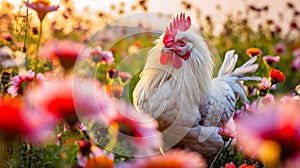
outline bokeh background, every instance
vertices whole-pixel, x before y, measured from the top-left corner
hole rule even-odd
[[[27,8],[25,2],[38,2],[33,0],[0,0],[0,70],[1,74],[0,103],[1,112],[10,112],[23,113],[24,109],[10,102],[20,101],[23,106],[31,106],[27,93],[40,93],[38,98],[48,100],[44,93],[43,88],[31,86],[33,80],[35,85],[40,80],[56,80],[54,87],[49,89],[49,94],[55,93],[56,104],[63,114],[58,116],[60,122],[51,121],[52,141],[32,144],[17,131],[25,129],[14,124],[14,116],[4,115],[4,126],[0,127],[0,139],[8,127],[18,127],[16,132],[7,132],[20,136],[16,141],[0,143],[0,158],[5,160],[0,163],[0,167],[9,164],[13,167],[44,167],[48,166],[74,167],[79,166],[80,158],[85,159],[83,147],[91,147],[90,142],[85,139],[87,135],[85,126],[70,125],[66,120],[65,112],[72,112],[73,117],[77,119],[77,114],[73,103],[67,104],[70,109],[66,109],[59,96],[69,96],[70,102],[74,99],[68,77],[74,74],[85,77],[93,77],[101,84],[99,97],[100,105],[107,105],[109,101],[103,99],[105,93],[115,99],[125,99],[126,104],[131,104],[131,95],[138,78],[138,71],[142,69],[148,50],[152,47],[155,40],[176,14],[181,13],[191,16],[192,24],[197,28],[196,33],[202,33],[216,57],[215,63],[218,68],[226,51],[234,49],[239,56],[238,66],[247,61],[252,55],[249,48],[259,50],[257,62],[260,66],[255,74],[263,78],[262,82],[245,82],[245,88],[251,104],[245,105],[238,101],[236,108],[236,113],[238,117],[250,115],[257,112],[258,103],[267,104],[271,102],[275,107],[275,100],[286,100],[294,96],[298,101],[300,92],[296,93],[295,87],[300,84],[300,0],[294,0],[210,0],[183,1],[177,0],[116,0],[112,1],[102,0],[49,0],[37,0],[47,2],[48,6],[59,5],[58,9],[48,13],[41,25],[36,11]],[[98,141],[91,145],[99,150],[102,146],[109,146],[109,150],[101,149],[100,156],[108,156],[106,152],[114,152],[115,159],[105,158],[117,164],[132,160],[133,146],[142,151],[145,148],[132,143],[119,143],[117,135],[110,132],[106,129],[96,130]],[[252,158],[247,158],[239,147],[229,147],[216,156],[214,167],[221,167],[232,162],[237,165],[248,164],[263,165]],[[294,150],[293,143],[300,144],[299,131],[299,109],[293,108],[284,123],[298,123],[291,126],[292,132],[297,138],[291,136],[286,139],[286,131],[279,132],[275,139],[283,148],[287,146]],[[269,74],[271,68],[280,69],[287,79],[271,88],[263,88],[270,87]],[[89,50],[87,61],[79,62],[78,67],[72,70],[81,48],[85,45]],[[39,116],[43,122],[46,116],[25,115],[26,123],[33,123],[38,126],[49,123],[35,122]],[[84,86],[78,97],[79,101],[85,102],[91,98],[85,91],[89,89]],[[111,22],[125,20],[122,27],[107,27]],[[138,14],[152,11],[153,19],[146,20]],[[143,126],[132,122],[128,125],[132,132]],[[135,112],[134,108],[128,105],[121,109],[128,113]],[[259,89],[267,89],[268,95],[257,95]],[[275,151],[268,147],[262,157],[267,156]],[[69,94],[57,93],[56,87],[66,90]],[[137,32],[143,32],[124,38],[130,31]],[[118,120],[114,123],[108,126],[119,126]],[[113,76],[118,71],[122,71],[121,75]],[[139,59],[126,60],[128,56]],[[29,110],[25,107],[25,111],[34,112],[39,110]],[[300,156],[298,147],[296,161]],[[151,131],[155,132],[157,128],[151,127]],[[149,143],[148,147],[157,144]],[[142,130],[142,134],[150,130]],[[131,19],[125,19],[129,14]],[[274,121],[275,126],[280,122]],[[284,138],[283,145],[280,138]],[[40,131],[36,136],[42,135]],[[7,104],[5,97],[9,100]],[[17,99],[12,98],[17,95]]]

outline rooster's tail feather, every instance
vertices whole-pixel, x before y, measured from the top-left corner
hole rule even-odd
[[[236,64],[238,59],[238,55],[234,53],[236,51],[232,50],[229,50],[231,51],[226,52],[224,60],[218,74],[218,77],[225,77],[225,80],[236,94],[238,94],[245,103],[249,102],[247,98],[245,90],[241,82],[242,81],[246,81],[250,80],[259,81],[261,78],[257,76],[243,76],[248,73],[252,73],[256,71],[258,67],[258,64],[254,64],[257,59],[256,55],[253,57],[241,66],[237,68],[234,70]]]

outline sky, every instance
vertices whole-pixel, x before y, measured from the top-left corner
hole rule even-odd
[[[225,19],[228,13],[237,13],[237,11],[245,11],[246,7],[244,6],[253,5],[258,7],[262,7],[268,4],[269,8],[269,12],[264,13],[263,19],[272,18],[277,18],[278,13],[283,13],[285,17],[291,17],[285,14],[286,7],[286,2],[290,2],[294,3],[295,7],[300,11],[300,0],[192,0],[188,0],[199,7],[203,16],[210,15],[214,18],[212,19],[220,22]],[[181,4],[181,0],[149,0],[149,12],[160,12],[174,15],[185,11]],[[129,5],[130,5],[136,2],[136,0],[83,0],[75,0],[75,4],[78,10],[83,10],[86,6],[92,11],[104,10],[109,12],[111,3],[118,4],[122,1]],[[7,0],[19,6],[22,2],[22,0]],[[290,19],[286,18],[283,18],[282,24],[289,24]],[[49,0],[53,4],[59,4],[59,0]],[[191,16],[191,20],[195,19],[196,15],[193,13],[189,13]],[[216,5],[220,5],[221,10],[217,11],[216,9]],[[255,20],[255,16],[251,19]],[[300,23],[300,20],[296,21]],[[5,0],[0,0],[0,2],[3,1]],[[130,14],[129,12],[125,14]]]
[[[193,1],[189,1],[197,4],[204,13],[214,13],[216,4],[220,4],[223,11],[227,12],[239,10],[243,10],[245,5],[254,4],[260,6],[269,5],[273,11],[280,11],[284,5],[285,7],[287,1],[292,2],[300,9],[300,1],[298,0],[241,0],[195,0]],[[177,13],[183,9],[178,7],[180,4],[181,0],[150,0],[149,7],[149,11],[156,12]],[[118,3],[122,1],[130,4],[131,3],[136,2],[136,0],[109,0],[111,1],[105,0],[75,0],[75,4],[79,9],[88,6],[91,10],[105,9],[109,9],[110,3]],[[22,2],[22,0],[7,0],[19,6]],[[49,0],[53,4],[59,4],[59,0]],[[172,2],[172,6],[170,6],[170,2]],[[3,1],[5,0],[0,0],[0,2]]]

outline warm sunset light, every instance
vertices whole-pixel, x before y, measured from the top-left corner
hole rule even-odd
[[[80,0],[0,0],[0,167],[25,168],[57,167],[100,168],[168,168],[252,168],[275,167],[300,167],[300,0],[294,0],[210,0]]]

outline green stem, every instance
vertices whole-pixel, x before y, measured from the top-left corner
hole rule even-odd
[[[256,111],[257,110],[260,104],[263,97],[261,96],[260,95],[257,101],[256,107]]]
[[[117,139],[118,131],[116,130],[112,127],[110,127],[109,130],[110,136],[111,134],[111,139],[109,143],[106,145],[105,149],[108,151],[112,151],[115,146],[117,143]]]
[[[62,147],[64,135],[64,123],[62,123],[61,126],[60,130],[61,132],[60,145],[60,149]]]
[[[230,142],[228,144],[226,148],[229,148],[233,140],[233,138],[230,138]]]
[[[225,148],[224,149],[225,143],[224,141],[224,144],[220,150],[218,152],[214,158],[209,168],[212,168],[215,162],[218,157],[222,152]]]
[[[42,23],[43,23],[41,20],[39,30],[39,35],[36,47],[36,57],[38,57],[38,53],[41,41],[42,35],[42,26],[43,28]]]
[[[39,30],[39,35],[38,40],[36,46],[36,57],[34,61],[34,71],[37,72],[38,68],[39,61],[38,58],[39,52],[39,48],[41,43],[42,33],[42,27],[43,29],[42,23],[43,23],[41,20]]]
[[[27,50],[26,52],[27,48],[26,50],[26,44],[28,33],[28,14],[29,10],[27,6],[26,10],[25,25],[25,33],[23,45],[22,52],[25,53],[25,69],[27,69],[28,71],[29,67],[29,59],[27,53],[26,55]],[[27,3],[29,3],[29,0],[27,0]]]
[[[89,141],[89,140],[78,127],[75,128],[76,130],[80,135],[80,136],[84,138],[84,140]]]

